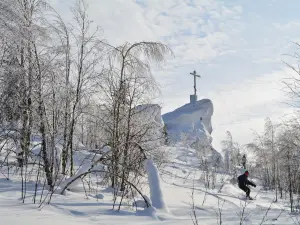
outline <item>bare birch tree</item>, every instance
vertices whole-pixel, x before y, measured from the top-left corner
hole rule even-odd
[[[105,81],[102,86],[108,103],[105,107],[109,118],[106,119],[104,124],[105,128],[108,132],[108,141],[112,149],[111,164],[110,166],[111,174],[122,174],[122,179],[120,180],[116,176],[111,176],[111,181],[112,187],[124,189],[124,180],[128,178],[130,172],[139,171],[137,167],[141,167],[141,157],[139,151],[136,147],[136,143],[142,144],[146,135],[149,135],[150,127],[146,120],[138,119],[138,114],[149,111],[151,106],[138,109],[137,106],[141,104],[149,103],[149,99],[158,91],[157,86],[151,74],[150,62],[161,63],[164,59],[164,55],[171,52],[169,48],[161,43],[151,42],[140,42],[135,44],[125,43],[124,45],[111,49],[110,66],[106,72]],[[136,156],[135,152],[139,153]]]

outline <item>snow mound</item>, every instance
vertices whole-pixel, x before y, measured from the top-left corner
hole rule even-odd
[[[143,147],[147,146],[147,148],[153,149],[158,147],[162,145],[163,143],[162,137],[164,124],[162,119],[161,112],[161,107],[157,104],[146,104],[142,105],[139,105],[134,108],[134,114],[133,118],[132,127],[143,130],[143,129],[147,128],[147,130],[146,134],[141,142],[143,143]]]
[[[191,136],[195,137],[206,136],[210,136],[211,132],[212,134],[211,118],[213,114],[213,105],[210,99],[204,99],[198,101],[194,104],[189,103],[177,109],[172,112],[167,113],[162,116],[167,129],[169,137],[174,140],[179,140],[182,133],[187,133]]]
[[[198,101],[194,104],[190,103],[186,104],[172,112],[167,113],[162,116],[167,130],[168,138],[172,141],[176,143],[180,142],[185,142],[191,147],[195,149],[201,149],[200,155],[204,157],[206,162],[214,162],[214,166],[222,164],[222,156],[218,151],[213,148],[212,143],[212,138],[211,134],[213,129],[212,130],[211,120],[213,113],[213,105],[211,100],[207,99],[203,99]]]
[[[147,116],[147,117],[151,118],[152,121],[157,123],[159,126],[163,126],[164,125],[161,114],[161,107],[157,104],[146,104],[142,105],[139,105],[134,108],[134,110],[138,111],[143,113],[143,116]]]
[[[150,196],[152,204],[152,206],[156,208],[157,209],[163,210],[167,212],[169,212],[169,211],[165,202],[164,199],[162,188],[162,183],[160,177],[159,172],[152,160],[147,159],[144,163],[146,171],[147,171],[148,178],[150,189]]]
[[[100,193],[99,193],[95,195],[90,194],[87,196],[97,199],[104,199],[104,195]]]

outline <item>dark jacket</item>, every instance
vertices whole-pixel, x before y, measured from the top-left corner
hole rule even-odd
[[[239,176],[238,179],[238,184],[239,186],[243,186],[250,185],[256,187],[256,186],[253,182],[249,181],[246,175],[244,174],[243,174]]]

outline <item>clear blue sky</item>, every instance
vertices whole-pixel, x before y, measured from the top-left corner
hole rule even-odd
[[[160,101],[163,107],[163,112],[171,111],[189,101],[189,95],[193,93],[193,79],[189,72],[196,70],[203,77],[198,82],[199,98],[209,98],[213,101],[215,110],[212,120],[214,129],[213,134],[215,147],[220,148],[219,142],[224,139],[226,130],[231,131],[235,140],[243,144],[252,140],[252,129],[262,131],[265,117],[269,116],[274,120],[278,120],[286,114],[291,112],[291,108],[281,102],[287,101],[282,88],[283,86],[281,82],[291,71],[281,62],[292,60],[284,55],[296,52],[296,47],[292,42],[300,41],[300,0],[226,0],[222,1],[214,0],[88,0],[91,18],[104,29],[103,37],[113,44],[121,44],[126,41],[159,40],[170,46],[175,54],[175,58],[167,62],[162,71],[155,71],[155,77],[162,87],[162,97]],[[51,0],[55,8],[67,17],[67,6],[76,0]]]

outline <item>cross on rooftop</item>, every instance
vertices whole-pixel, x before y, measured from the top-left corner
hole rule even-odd
[[[195,69],[194,71],[190,73],[190,74],[194,76],[194,95],[196,96],[197,89],[196,88],[196,77],[200,77],[199,78],[202,76],[196,74],[196,73]]]

